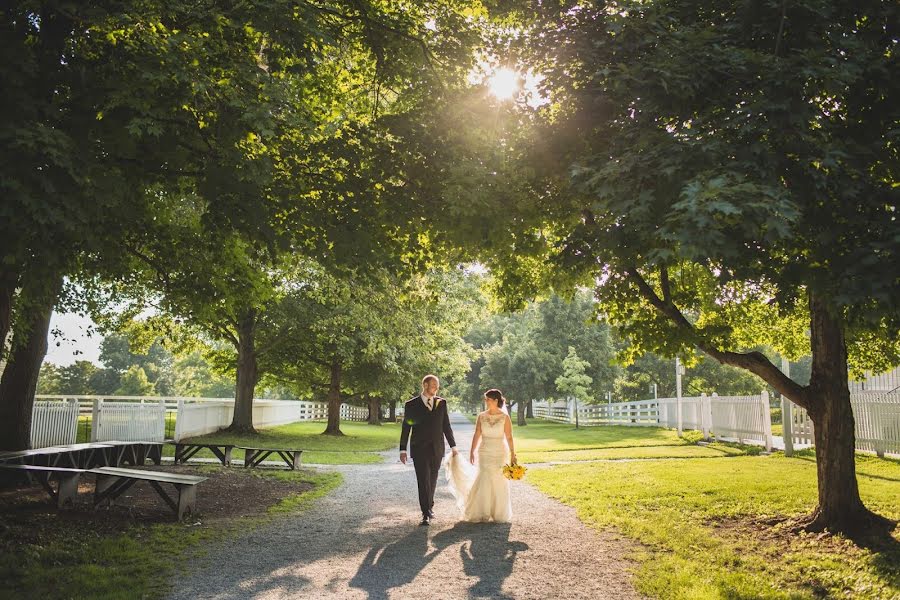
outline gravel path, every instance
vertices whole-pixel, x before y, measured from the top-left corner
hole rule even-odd
[[[625,540],[588,529],[576,518],[574,510],[549,498],[524,482],[513,482],[513,524],[470,524],[457,522],[457,509],[441,478],[435,504],[436,519],[430,527],[420,527],[413,467],[400,464],[394,451],[385,454],[385,464],[332,466],[344,474],[344,484],[303,514],[283,517],[240,538],[210,549],[205,558],[194,561],[196,569],[177,581],[172,599],[319,598],[417,599],[484,598],[538,599],[571,598],[626,600],[639,597],[630,584],[627,563],[622,557],[629,547]],[[456,415],[453,426],[461,451],[467,452],[474,427],[465,418]]]

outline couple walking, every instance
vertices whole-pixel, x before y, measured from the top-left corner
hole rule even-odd
[[[485,410],[478,415],[467,463],[460,458],[451,426],[446,401],[437,395],[440,385],[439,379],[433,375],[426,375],[422,381],[422,393],[406,403],[400,442],[400,460],[405,465],[411,456],[417,477],[419,502],[422,513],[421,525],[428,525],[433,517],[434,494],[445,453],[445,439],[452,452],[446,461],[448,485],[461,511],[463,520],[473,522],[510,522],[512,514],[508,482],[502,472],[508,449],[511,463],[515,461],[511,421],[508,414],[504,409],[505,399],[499,390],[491,389],[484,393]]]

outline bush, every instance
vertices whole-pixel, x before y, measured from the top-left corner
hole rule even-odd
[[[701,431],[693,430],[684,430],[683,433],[682,438],[686,443],[691,444],[695,444],[700,441],[704,439],[703,433]]]
[[[770,412],[771,422],[774,424],[782,424],[782,408],[770,408]]]

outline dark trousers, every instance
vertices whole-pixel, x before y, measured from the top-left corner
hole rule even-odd
[[[412,452],[412,458],[417,480],[420,506],[423,515],[428,513],[432,509],[434,502],[434,496],[443,455],[438,453],[433,448],[424,448]]]

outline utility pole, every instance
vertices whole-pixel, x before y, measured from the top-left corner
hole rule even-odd
[[[676,357],[675,361],[676,381],[676,402],[677,424],[677,434],[680,438],[683,433],[682,402],[682,376],[684,372],[684,367],[681,365],[680,358]]]
[[[782,427],[783,431],[782,435],[784,443],[784,452],[785,456],[789,457],[793,455],[792,423],[792,402],[781,393],[782,419]],[[782,357],[781,364],[781,371],[788,377],[790,377],[790,362],[786,357]]]

